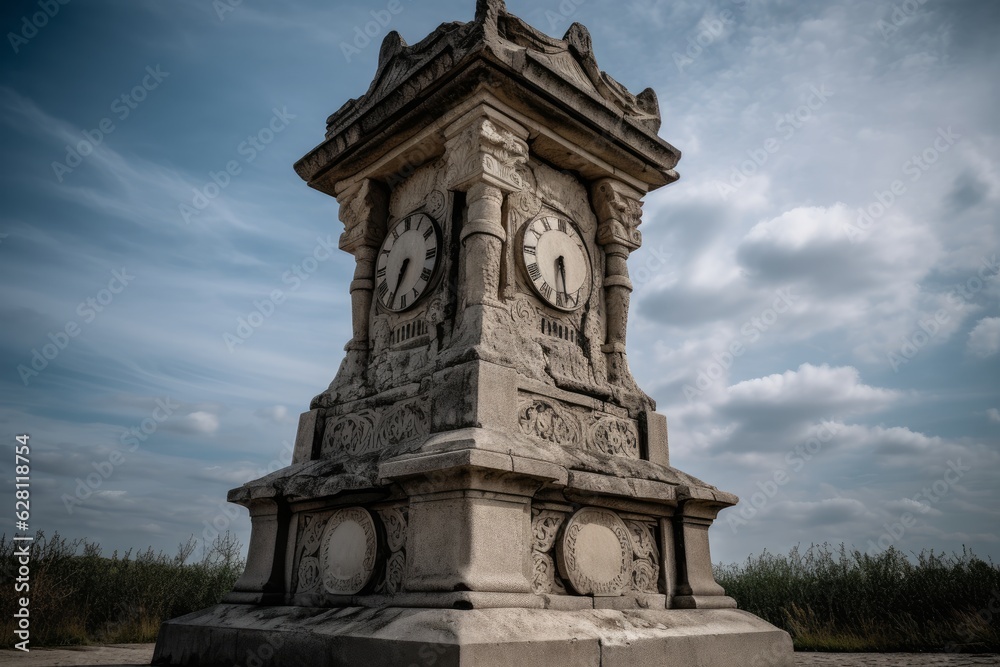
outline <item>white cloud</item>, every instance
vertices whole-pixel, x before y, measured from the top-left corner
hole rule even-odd
[[[987,410],[987,415],[990,421],[994,423],[1000,423],[1000,409],[996,408],[991,408]]]
[[[997,354],[1000,350],[1000,317],[981,319],[970,333],[967,345],[968,352],[978,357],[987,358]]]

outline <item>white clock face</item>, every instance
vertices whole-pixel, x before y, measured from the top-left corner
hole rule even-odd
[[[378,256],[376,268],[376,296],[381,306],[390,312],[402,312],[411,308],[426,294],[436,274],[440,261],[440,234],[436,224],[428,215],[417,213],[404,218],[391,228]]]
[[[557,309],[569,312],[579,308],[585,304],[590,294],[591,280],[591,265],[586,245],[574,224],[562,217],[549,215],[538,218],[526,227],[521,244],[521,251],[524,268],[537,294],[548,304]]]

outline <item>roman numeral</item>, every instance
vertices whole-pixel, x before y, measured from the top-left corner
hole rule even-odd
[[[437,254],[437,249],[438,248],[435,247],[428,249],[426,253],[426,259],[429,260],[435,259]]]
[[[565,303],[564,296],[562,292],[557,292],[556,297],[556,303],[557,307],[565,307]]]
[[[533,282],[539,280],[542,276],[541,272],[536,262],[526,266],[529,274]]]
[[[404,223],[404,232],[406,232],[410,231],[411,227],[411,219],[407,218]]]
[[[403,294],[400,298],[400,308],[404,310],[407,306],[407,296]]]
[[[378,291],[379,299],[384,301],[384,297],[388,294],[389,290],[387,283],[383,282],[379,285]]]
[[[559,220],[558,221],[558,228],[560,232],[566,233],[568,232],[567,225],[566,221],[561,219]]]
[[[377,274],[377,278],[381,279],[386,277],[387,273],[387,268],[383,268],[378,270]]]
[[[433,227],[429,227],[425,232],[424,230],[423,236],[424,240],[428,240],[433,235],[434,231]],[[420,229],[419,225],[418,227],[418,231]]]
[[[550,301],[553,291],[552,287],[544,282],[540,289],[540,290],[544,298]]]
[[[417,288],[413,288],[413,295],[414,301],[419,298],[421,293],[420,292]]]
[[[398,227],[392,230],[392,234],[394,241],[398,240],[400,235],[399,232]]]
[[[545,232],[551,231],[552,229],[551,225],[548,219],[543,219],[542,222],[543,227]]]
[[[537,256],[537,247],[533,246],[524,246],[524,255]]]
[[[429,282],[432,276],[432,272],[429,268],[425,268],[421,275],[420,280],[424,282]]]

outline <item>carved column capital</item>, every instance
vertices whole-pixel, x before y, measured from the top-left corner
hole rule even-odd
[[[522,190],[527,185],[522,170],[528,159],[527,131],[511,121],[484,107],[454,123],[445,131],[448,166],[448,180],[452,189],[466,191],[478,183],[485,183],[508,193]]]
[[[383,240],[388,213],[388,191],[384,185],[371,179],[365,179],[349,187],[336,196],[340,205],[339,218],[344,225],[345,229],[340,239],[340,249],[355,255],[361,247],[378,247]]]
[[[599,220],[598,241],[601,245],[623,245],[629,253],[639,248],[642,243],[642,236],[638,228],[642,221],[642,193],[617,180],[608,178],[595,182],[591,189],[592,201]]]

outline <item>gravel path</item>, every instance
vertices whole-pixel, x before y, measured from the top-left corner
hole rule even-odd
[[[69,666],[134,667],[147,666],[152,658],[154,644],[132,644],[98,647],[84,647],[68,649],[35,649],[27,653],[0,649],[0,665],[10,665],[14,667],[58,667]],[[798,653],[797,666],[802,667],[948,667],[1000,666],[1000,655],[900,654],[854,654]]]

